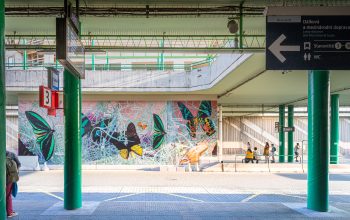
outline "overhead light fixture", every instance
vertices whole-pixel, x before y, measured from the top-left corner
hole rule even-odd
[[[238,29],[238,23],[235,21],[237,20],[231,19],[230,18],[227,24],[227,27],[230,33],[233,34],[237,33]]]

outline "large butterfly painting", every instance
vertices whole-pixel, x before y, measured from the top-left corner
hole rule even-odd
[[[114,132],[109,140],[111,144],[113,144],[119,151],[120,156],[125,159],[128,159],[130,154],[134,153],[140,156],[142,156],[143,152],[143,148],[140,145],[140,139],[138,135],[137,134],[135,125],[132,122],[128,124],[127,129],[124,133],[125,134],[122,134],[118,132]]]
[[[153,142],[153,149],[157,149],[163,144],[165,137],[166,132],[165,131],[163,123],[161,119],[157,114],[153,114],[154,124]]]
[[[209,118],[212,114],[211,101],[201,101],[199,108],[199,110],[196,117],[194,117],[190,110],[181,102],[177,102],[179,108],[182,114],[183,118],[187,121],[186,125],[191,137],[194,138],[196,137],[196,133],[198,125],[200,125],[203,131],[209,136],[213,135],[216,131],[215,130],[215,126],[212,120]]]
[[[82,113],[81,114],[82,121],[81,128],[81,136],[83,137],[91,132],[93,127],[92,128],[92,124],[88,117],[86,116]]]
[[[53,155],[55,146],[55,139],[53,135],[54,131],[44,119],[38,114],[32,111],[26,111],[25,114],[27,118],[33,129],[33,131],[36,136],[36,142],[40,145],[40,149],[45,161],[49,161]]]

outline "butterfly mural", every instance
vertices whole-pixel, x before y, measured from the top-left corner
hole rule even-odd
[[[157,149],[163,144],[165,137],[166,132],[165,131],[163,123],[161,119],[157,114],[153,114],[154,125],[153,142],[153,149]]]
[[[55,132],[43,118],[38,114],[32,111],[26,111],[25,114],[27,118],[33,129],[33,131],[36,136],[36,142],[40,145],[40,149],[45,161],[49,161],[53,155],[55,146],[55,139],[53,135],[54,131]]]
[[[198,112],[196,117],[194,117],[190,110],[181,102],[177,102],[179,108],[182,114],[182,117],[186,120],[188,120],[186,124],[186,125],[191,137],[194,138],[196,137],[196,133],[198,125],[200,125],[204,132],[209,136],[213,135],[216,131],[215,130],[215,126],[213,122],[209,117],[211,116],[212,110],[211,105],[211,101],[201,101]]]
[[[134,153],[140,156],[142,156],[143,152],[143,148],[139,145],[141,144],[139,136],[137,134],[135,125],[131,122],[130,122],[127,127],[126,131],[122,133],[118,132],[114,132],[109,140],[111,144],[113,144],[119,151],[120,156],[125,159],[128,159],[130,154]]]
[[[86,135],[92,135],[92,140],[95,142],[99,142],[101,137],[102,137],[104,132],[106,132],[107,129],[111,121],[110,117],[101,121],[95,125],[92,125],[92,123],[89,118],[82,113],[81,115],[82,115],[81,134],[83,138]]]
[[[109,125],[112,120],[111,118],[108,118],[101,121],[94,126],[91,133],[92,139],[95,142],[99,143],[101,138],[101,137],[105,137],[108,129],[110,129],[109,126]]]
[[[83,138],[86,134],[88,134],[92,131],[93,127],[91,122],[89,118],[82,113],[81,114],[82,121],[81,128],[81,134]]]
[[[147,124],[143,124],[142,122],[138,122],[137,125],[139,127],[143,130],[144,130],[148,127]]]

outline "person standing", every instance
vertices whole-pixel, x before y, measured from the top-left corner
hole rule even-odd
[[[17,156],[13,153],[8,151],[6,151],[6,205],[7,217],[10,218],[18,215],[17,214],[17,213],[13,211],[12,197],[12,193],[13,185],[17,182],[19,178],[18,171],[21,165],[20,161],[19,161]]]
[[[299,156],[300,154],[299,150],[300,152],[300,146],[298,142],[294,148],[295,160],[295,162],[299,162],[298,159],[298,157],[301,157]]]
[[[249,150],[250,149],[251,151],[251,146],[250,142],[247,142],[247,150]]]
[[[272,145],[271,143],[271,156],[272,158],[271,163],[275,163],[275,156],[276,148],[273,143]]]
[[[264,149],[263,154],[265,157],[265,162],[266,164],[269,160],[269,149],[270,147],[268,142],[266,142]]]

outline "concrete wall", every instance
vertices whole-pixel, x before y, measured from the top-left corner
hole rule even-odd
[[[244,117],[227,117],[223,119],[223,152],[226,154],[241,153],[246,149],[248,140],[253,147],[258,147],[262,153],[265,142],[274,143],[277,147],[279,144],[279,134],[275,132],[274,122],[280,121],[278,117],[253,117],[248,116]],[[350,156],[350,122],[349,117],[340,117],[340,153],[344,156]],[[294,136],[294,143],[300,143],[304,140],[305,149],[304,153],[307,153],[307,142],[308,136],[307,134],[308,130],[307,123],[308,125],[307,117],[294,117],[294,124],[295,129]],[[286,132],[286,141],[285,146],[287,146],[288,137]]]
[[[168,164],[177,164],[184,157],[188,150],[194,147],[200,142],[206,142],[210,146],[205,155],[210,155],[213,149],[217,139],[217,102],[214,100],[205,101],[201,100],[151,100],[149,96],[147,101],[124,100],[114,101],[93,101],[86,99],[83,102],[82,111],[84,115],[82,133],[84,133],[82,140],[82,154],[83,164],[122,165],[145,165]],[[57,117],[47,116],[47,110],[38,106],[37,98],[33,96],[24,96],[19,99],[19,135],[19,155],[38,155],[41,163],[47,160],[50,164],[63,164],[64,156],[64,135],[70,134],[64,134],[63,115],[62,110],[58,111]],[[44,121],[49,130],[55,130],[52,134],[53,140],[49,143],[45,143],[39,140],[39,136],[34,135],[33,125],[40,124],[40,121]],[[159,116],[161,123],[164,127],[165,134],[159,148],[155,149],[154,144],[156,140],[154,135],[158,132],[154,125],[160,122],[155,120],[154,115]],[[192,136],[188,126],[189,120],[184,117],[179,105],[180,101],[194,117],[192,122],[196,123],[191,127],[195,129],[195,136]],[[198,112],[203,110],[203,103],[209,103],[210,107],[205,109],[211,113],[206,118],[212,123],[204,123],[196,116],[199,116]],[[44,151],[54,141],[53,145],[54,153],[52,157],[48,159]],[[141,153],[128,146],[128,142],[138,144],[142,149]],[[127,134],[133,133],[129,128],[130,124],[135,127],[135,135],[139,138],[139,142]],[[39,115],[39,120],[32,120],[27,116],[33,112]],[[122,152],[123,148],[127,150],[129,154],[129,158],[124,158]],[[208,133],[208,129],[213,129],[213,133]],[[105,120],[109,120],[107,125]]]
[[[209,89],[217,83],[224,77],[232,72],[238,66],[246,60],[251,55],[247,54],[224,54],[218,56],[211,66],[204,67],[199,69],[192,70],[191,72],[179,71],[144,71],[140,70],[134,71],[86,71],[86,79],[82,81],[83,91],[87,91],[97,93],[100,91],[115,92],[172,92],[182,92]],[[38,85],[47,85],[47,74],[46,70],[6,70],[6,85],[8,91],[38,91]],[[63,82],[63,74],[61,74],[61,82]]]

